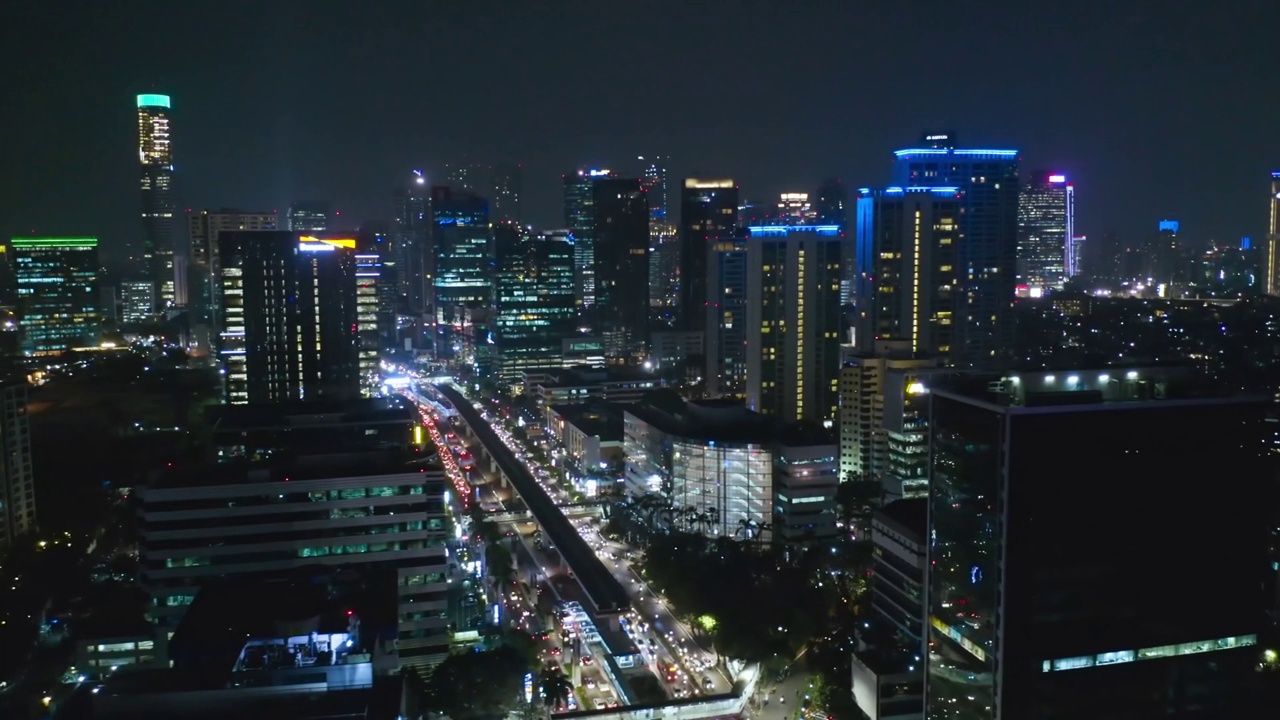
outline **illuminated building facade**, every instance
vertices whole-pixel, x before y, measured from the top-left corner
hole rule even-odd
[[[1263,249],[1262,270],[1262,288],[1264,293],[1273,296],[1280,296],[1280,171],[1272,171],[1271,178],[1269,200],[1269,220],[1267,241]]]
[[[145,280],[128,280],[120,282],[119,287],[122,309],[122,321],[127,324],[144,323],[154,318],[155,298],[154,284]]]
[[[225,366],[225,395],[229,404],[267,403],[324,398],[350,398],[360,394],[359,324],[357,306],[355,239],[343,238],[324,239],[285,231],[252,232],[232,231],[218,234],[223,316],[219,352]]]
[[[1005,354],[1014,344],[1013,304],[1015,300],[1019,187],[1018,151],[1002,149],[965,149],[955,147],[954,137],[948,133],[925,134],[921,147],[895,151],[892,179],[893,186],[908,190],[921,187],[950,187],[958,189],[962,211],[958,221],[960,237],[965,240],[958,245],[955,265],[959,270],[960,283],[957,287],[953,351],[957,363],[971,368],[1004,364]]]
[[[491,219],[495,222],[508,222],[519,223],[521,218],[522,167],[517,164],[499,164],[494,167],[492,181],[491,201],[492,205]]]
[[[746,345],[746,403],[750,409],[786,422],[810,421],[833,423],[837,416],[841,320],[840,313],[840,230],[833,226],[757,226],[748,228],[747,255]]]
[[[594,188],[596,180],[616,177],[612,171],[607,169],[591,169],[563,175],[565,227],[572,233],[575,250],[575,281],[578,303],[585,308],[591,308],[596,302],[595,216],[594,204],[595,194]]]
[[[8,550],[16,543],[36,530],[36,512],[28,419],[28,385],[25,381],[0,383],[0,407],[3,411],[0,421],[0,550]]]
[[[1270,398],[1205,396],[1191,373],[1162,368],[982,376],[932,389],[928,625],[931,644],[926,673],[926,717],[938,720],[1052,718],[1227,718],[1255,714],[1259,635],[1267,628],[1265,583],[1271,475],[1265,447],[1264,417]],[[1231,493],[1169,493],[1169,487],[1193,486],[1225,468],[1232,468]],[[1213,567],[1213,582],[1185,582],[1187,567]],[[1105,499],[1076,487],[1081,478],[1107,489]]]
[[[328,203],[316,202],[295,202],[290,206],[288,216],[288,229],[295,232],[327,232],[330,228],[330,221],[332,210]]]
[[[382,264],[378,255],[357,253],[355,257],[356,307],[358,343],[358,362],[362,392],[368,397],[376,388],[375,383],[379,363],[380,331],[383,320],[381,313],[382,300],[380,284],[383,272]]]
[[[710,179],[688,178],[684,182],[681,195],[680,241],[680,311],[683,329],[705,331],[707,302],[708,248],[714,239],[736,237],[739,191],[733,179]]]
[[[495,320],[497,355],[497,370],[500,382],[507,386],[519,383],[525,370],[561,366],[564,339],[572,335],[576,310],[574,262],[574,246],[567,231],[556,231],[542,234],[523,235],[511,252],[505,254],[496,282]]]
[[[170,122],[171,97],[167,95],[139,94],[137,100],[141,201],[141,213],[144,229],[143,258],[148,278],[155,283],[161,310],[167,310],[174,302],[175,296],[173,224],[174,205],[172,195],[173,163]]]
[[[668,307],[674,305],[678,284],[679,251],[675,227],[668,213],[668,185],[666,164],[670,159],[663,156],[638,157],[640,161],[647,162],[640,179],[641,186],[646,194],[649,207],[649,299],[651,307]]]
[[[914,188],[891,187],[879,193],[862,188],[857,204],[856,247],[858,313],[857,318],[857,341],[863,349],[871,349],[879,341],[908,341],[909,352],[949,358],[956,350],[957,314],[963,312],[962,269],[959,262],[961,239],[962,192],[956,187],[939,186]]]
[[[705,377],[709,397],[744,397],[746,392],[747,362],[747,265],[748,259],[746,238],[718,239],[712,242],[708,250],[708,300],[705,339]]]
[[[16,274],[18,304],[22,320],[24,354],[37,356],[56,354],[74,347],[83,347],[93,343],[98,332],[101,319],[98,288],[99,268],[98,242],[96,238],[48,238],[14,237],[10,243]]]
[[[1047,290],[1061,289],[1067,279],[1075,274],[1068,271],[1072,256],[1072,241],[1074,237],[1074,188],[1063,174],[1041,171],[1033,173],[1030,180],[1020,188],[1018,215],[1017,283],[1027,286],[1032,297],[1041,295]]]
[[[244,211],[224,208],[216,210],[187,211],[187,225],[189,245],[188,280],[187,284],[193,343],[197,349],[210,350],[214,342],[215,328],[219,327],[220,315],[218,304],[221,273],[218,264],[218,240],[220,233],[232,231],[274,231],[280,227],[277,213]]]
[[[616,338],[613,355],[620,356],[643,350],[648,340],[649,294],[650,217],[646,193],[637,179],[597,178],[593,183],[593,225],[592,238],[594,246],[596,311],[591,324],[607,337]]]
[[[382,259],[395,269],[400,308],[411,314],[422,314],[430,309],[432,280],[434,272],[434,255],[431,248],[432,234],[429,190],[425,176],[421,171],[415,171],[409,183],[392,194],[394,226],[391,235],[391,252]]]
[[[489,206],[485,199],[466,191],[455,191],[448,187],[437,186],[432,188],[431,199],[432,239],[434,266],[432,279],[436,329],[436,352],[438,357],[452,357],[454,345],[460,346],[460,340],[454,337],[464,321],[466,308],[488,307],[492,301],[493,275],[493,245],[489,222]]]

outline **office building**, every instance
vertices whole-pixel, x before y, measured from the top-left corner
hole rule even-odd
[[[18,301],[23,331],[23,352],[27,355],[53,355],[75,347],[82,347],[94,343],[101,320],[98,291],[99,268],[98,243],[97,238],[48,238],[14,237],[9,244],[14,257]]]
[[[152,320],[155,316],[155,297],[154,284],[148,280],[124,280],[119,285],[119,292],[122,309],[122,321],[127,324],[144,323]]]
[[[249,212],[226,208],[215,210],[187,211],[187,224],[189,243],[188,282],[188,298],[194,346],[207,350],[214,344],[215,329],[222,322],[219,306],[221,274],[218,264],[218,239],[220,233],[231,231],[273,231],[279,228],[278,214],[271,212]]]
[[[680,311],[683,329],[706,331],[707,288],[709,247],[715,239],[736,237],[738,202],[738,187],[732,179],[709,179],[687,178],[684,182],[681,195],[680,241]]]
[[[0,384],[0,407],[3,411],[0,421],[0,551],[7,551],[19,541],[36,530],[36,512],[28,415],[28,383],[19,380]]]
[[[1017,230],[1019,189],[1018,152],[1014,150],[956,148],[954,137],[948,133],[926,133],[921,147],[895,151],[892,179],[893,187],[909,190],[920,187],[948,187],[958,189],[961,210],[957,222],[959,235],[964,241],[957,245],[955,263],[960,281],[955,297],[960,304],[955,311],[953,354],[958,364],[968,367],[1001,365],[1014,340],[1013,306],[1016,284]]]
[[[429,187],[422,171],[414,171],[410,181],[392,194],[393,226],[391,233],[391,252],[388,257],[396,271],[401,307],[410,314],[421,314],[430,309],[431,289],[434,270],[434,254],[430,245],[434,236],[432,231]]]
[[[873,566],[871,582],[871,611],[860,632],[860,646],[852,658],[854,700],[869,718],[923,718],[924,695],[925,617],[924,607],[928,538],[928,499],[918,498],[893,502],[875,511],[872,524]]]
[[[375,423],[362,427],[344,416],[344,422],[334,423],[331,406],[310,415],[301,407],[290,408],[293,417],[274,419],[282,432],[301,437],[301,449],[291,439],[280,452],[286,459],[258,465],[241,462],[191,468],[174,467],[152,483],[137,489],[143,530],[139,545],[142,584],[152,599],[152,615],[161,626],[176,626],[204,586],[215,580],[277,578],[307,567],[348,567],[396,572],[398,593],[396,608],[400,660],[438,661],[448,650],[446,541],[449,537],[443,471],[437,466],[422,464],[413,409],[403,407],[399,424]],[[395,434],[400,452],[335,452],[333,444],[310,455],[321,438],[351,437],[369,430]],[[261,433],[271,419],[241,417],[246,433]],[[393,438],[380,437],[386,446]]]
[[[565,226],[573,236],[575,251],[575,286],[579,304],[585,308],[591,308],[596,302],[596,267],[594,233],[596,229],[594,205],[596,180],[616,177],[612,171],[607,169],[577,170],[563,176],[564,206],[564,216]]]
[[[621,357],[643,349],[648,340],[650,220],[646,194],[639,179],[595,178],[592,184],[593,197],[592,208],[593,221],[592,240],[594,246],[596,311],[592,324],[600,333],[617,336]]]
[[[912,188],[891,187],[879,193],[861,188],[857,205],[856,251],[857,275],[857,341],[863,348],[873,348],[878,341],[907,341],[911,352],[951,359],[958,351],[956,334],[967,311],[961,284],[963,277],[960,261],[961,230],[960,219],[965,205],[958,187],[939,186]]]
[[[686,376],[682,380],[693,382],[702,375],[703,367],[691,364],[689,360],[701,358],[704,354],[704,335],[700,332],[671,330],[673,331],[655,331],[651,335],[649,363],[646,367],[655,371],[669,370],[685,363]]]
[[[137,108],[141,198],[141,215],[143,223],[143,260],[147,277],[155,283],[161,310],[167,310],[174,302],[175,294],[173,224],[174,203],[172,195],[173,165],[170,121],[171,99],[169,95],[141,94],[137,96]]]
[[[218,235],[223,316],[220,353],[225,365],[225,393],[228,404],[267,403],[331,397],[347,398],[359,395],[360,379],[355,240],[348,238],[325,239],[283,231],[227,231]]]
[[[784,543],[802,543],[829,540],[836,536],[838,471],[838,450],[834,436],[826,430],[792,427],[778,434],[772,448],[773,461],[774,513],[771,521],[774,538]]]
[[[488,204],[485,199],[466,191],[455,191],[447,186],[432,187],[430,205],[433,255],[432,284],[432,302],[435,313],[436,333],[435,340],[437,357],[444,358],[452,357],[459,342],[457,338],[467,308],[486,307],[492,302],[493,280],[493,246],[489,223]]]
[[[1068,280],[1083,275],[1085,266],[1085,249],[1087,240],[1086,236],[1076,235],[1071,238],[1069,249],[1067,256],[1066,275]]]
[[[1031,296],[1038,296],[1048,290],[1061,289],[1067,278],[1073,276],[1068,271],[1072,255],[1072,241],[1074,237],[1074,188],[1061,173],[1040,171],[1032,173],[1030,180],[1020,188],[1018,215],[1017,283],[1021,286],[1028,286]]]
[[[382,310],[383,299],[381,283],[384,270],[378,254],[358,253],[355,256],[356,310],[358,351],[358,364],[362,393],[367,396],[376,390],[375,383],[378,373],[382,326],[385,320]]]
[[[805,420],[826,423],[834,423],[837,413],[841,321],[840,314],[840,261],[841,241],[837,228],[828,226],[750,227],[747,243],[746,360],[746,399],[748,408],[787,423]]]
[[[511,222],[518,225],[521,219],[522,167],[517,164],[500,164],[493,167],[492,188],[490,196],[492,205],[491,218],[494,222]]]
[[[1179,239],[1180,222],[1176,220],[1160,220],[1155,233],[1148,234],[1141,248],[1141,266],[1144,283],[1155,289],[1161,297],[1173,297],[1173,285],[1186,283],[1189,274],[1190,256],[1189,248]]]
[[[872,350],[846,352],[839,380],[840,402],[839,432],[840,438],[840,476],[842,481],[877,483],[877,494],[886,502],[901,498],[921,497],[927,494],[928,435],[927,430],[928,390],[932,379],[942,372],[939,359],[913,354],[905,341],[879,341]]]
[[[567,231],[557,231],[549,233],[523,234],[515,246],[505,253],[497,276],[494,322],[498,379],[506,387],[519,382],[525,369],[561,366],[563,357],[563,338],[572,333],[576,310],[574,259],[574,246]]]
[[[773,455],[769,448],[774,429],[768,419],[732,401],[708,401],[686,402],[669,390],[646,394],[644,401],[627,408],[624,415],[624,482],[631,495],[660,494],[682,512],[673,522],[711,537],[735,537],[745,524],[771,524],[773,515]]]
[[[708,301],[705,340],[705,374],[708,397],[745,397],[747,370],[747,293],[748,259],[746,238],[716,239],[708,246]]]
[[[649,295],[651,307],[658,308],[670,307],[675,304],[678,287],[679,247],[676,227],[668,209],[668,178],[667,165],[670,157],[662,156],[638,157],[643,164],[640,181],[649,205]]]
[[[288,214],[288,230],[296,232],[321,233],[330,230],[330,221],[332,210],[329,203],[309,201],[307,202],[295,202],[290,206]]]
[[[1263,290],[1267,295],[1280,296],[1280,171],[1273,171],[1271,175],[1269,202],[1270,209],[1267,242],[1265,253],[1264,280]]]
[[[556,467],[562,469],[564,478],[575,488],[589,497],[595,497],[600,490],[612,488],[616,483],[625,459],[623,432],[625,407],[601,402],[546,407],[545,424],[547,436],[556,445],[553,454]]]
[[[1257,713],[1258,642],[1266,621],[1267,537],[1273,473],[1265,454],[1264,416],[1271,398],[1217,397],[1190,373],[1167,368],[1061,371],[974,378],[945,389],[932,388],[928,620],[931,646],[926,674],[926,717],[963,720],[970,718],[1245,718]],[[1230,467],[1231,492],[1172,492],[1220,475]],[[1212,568],[1213,582],[1186,582],[1187,568]],[[1104,493],[1079,491],[1082,478]]]

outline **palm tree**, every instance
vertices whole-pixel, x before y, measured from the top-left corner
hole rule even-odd
[[[573,691],[573,686],[558,665],[547,665],[539,674],[537,680],[545,704],[548,709],[559,709],[567,706],[569,698]]]

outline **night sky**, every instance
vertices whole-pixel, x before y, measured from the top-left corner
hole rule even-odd
[[[781,190],[813,190],[824,175],[839,175],[850,188],[887,183],[892,149],[913,145],[923,128],[953,129],[963,145],[1022,149],[1024,167],[1065,171],[1077,185],[1077,231],[1095,237],[1112,228],[1132,243],[1164,217],[1181,219],[1184,234],[1199,240],[1265,233],[1268,172],[1280,168],[1280,95],[1275,82],[1280,2],[1129,2],[856,2],[852,0],[585,1],[181,0],[122,2],[3,0],[0,4],[0,234],[93,234],[115,255],[139,237],[134,95],[146,91],[172,94],[178,207],[284,208],[291,199],[332,200],[348,224],[390,215],[389,193],[412,169],[463,159],[523,164],[525,220],[541,227],[562,225],[559,175],[582,165],[624,167],[638,155],[669,154],[673,188],[684,174],[731,175],[749,198],[773,198]]]

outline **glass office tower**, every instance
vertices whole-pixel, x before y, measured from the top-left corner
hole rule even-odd
[[[1220,397],[1205,393],[1190,373],[1167,369],[1127,369],[980,377],[933,392],[930,423],[931,453],[928,626],[931,636],[926,678],[927,716],[931,720],[1020,720],[1024,718],[1143,720],[1154,717],[1217,718],[1252,716],[1258,638],[1264,627],[1267,518],[1271,482],[1262,440],[1266,398]],[[1218,477],[1229,467],[1232,489],[1222,493],[1203,486],[1206,478]]]
[[[1040,171],[1032,174],[1030,181],[1021,188],[1018,213],[1018,284],[1027,286],[1031,296],[1038,296],[1047,290],[1061,289],[1070,275],[1071,242],[1074,237],[1074,188],[1061,173]]]
[[[171,98],[167,95],[153,94],[139,94],[137,98],[137,117],[140,169],[141,209],[144,231],[143,258],[148,279],[155,284],[161,310],[168,309],[175,301],[173,222],[174,203],[172,196],[173,162],[170,123]]]
[[[18,237],[11,240],[23,337],[23,354],[39,356],[59,353],[74,347],[82,347],[93,342],[99,330],[100,316],[98,293],[99,262],[97,238],[46,238]]]
[[[567,231],[559,231],[543,234],[522,236],[519,242],[505,257],[496,282],[495,322],[499,381],[506,385],[520,382],[522,371],[535,368],[557,367],[562,364],[564,338],[571,336],[576,310],[574,280],[574,246]]]

